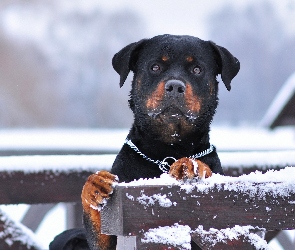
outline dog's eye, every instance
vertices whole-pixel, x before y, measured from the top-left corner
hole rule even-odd
[[[157,72],[161,70],[160,66],[158,64],[154,64],[151,66],[151,70],[155,72]]]
[[[193,68],[193,72],[195,75],[199,75],[201,72],[201,68],[198,66],[197,66]]]

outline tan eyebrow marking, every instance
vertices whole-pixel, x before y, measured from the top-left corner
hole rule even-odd
[[[193,61],[193,57],[191,56],[187,56],[186,59],[187,62],[192,62]]]
[[[164,55],[162,57],[162,61],[166,61],[169,60],[169,57]]]

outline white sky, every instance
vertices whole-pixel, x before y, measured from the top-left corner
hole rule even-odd
[[[160,34],[168,33],[173,34],[198,36],[203,38],[206,37],[206,30],[205,19],[210,12],[228,0],[211,0],[206,2],[198,0],[187,0],[183,1],[175,0],[151,0],[147,1],[127,0],[105,1],[87,0],[64,0],[58,3],[58,4],[63,11],[70,11],[78,9],[82,12],[89,13],[96,9],[109,13],[124,9],[133,11],[143,18],[145,37],[151,37]],[[26,10],[12,7],[7,10],[2,18],[2,23],[7,32],[15,36],[24,38],[24,37],[42,40],[42,36],[44,37],[47,24],[47,12],[42,9],[37,8],[33,11],[28,9]]]
[[[207,21],[212,13],[228,3],[232,4],[237,8],[241,8],[252,2],[258,3],[254,0],[242,1],[244,0],[212,0],[208,1],[196,0],[139,0],[117,0],[113,1],[97,0],[64,0],[56,3],[64,11],[78,10],[85,13],[93,12],[96,9],[106,12],[115,12],[124,9],[133,11],[143,18],[143,23],[145,24],[143,37],[147,38],[162,34],[189,35],[197,36],[205,40],[209,39],[207,32]],[[2,17],[1,23],[4,25],[5,30],[12,35],[21,38],[35,39],[42,41],[46,32],[48,14],[46,10],[42,10],[36,7],[34,11],[26,10],[21,10],[13,7],[7,10]],[[283,21],[291,32],[295,32],[295,0],[265,0],[273,3],[277,12],[281,15]]]
[[[143,20],[146,26],[142,28],[145,31],[144,36],[148,38],[157,35],[166,33],[184,35],[191,35],[199,37],[203,39],[209,39],[207,32],[207,23],[206,18],[219,8],[229,3],[235,4],[236,8],[241,8],[250,2],[259,2],[256,0],[212,0],[208,1],[196,0],[144,0],[140,1],[136,0],[118,0],[114,1],[96,0],[63,0],[56,3],[64,10],[69,11],[78,9],[82,12],[91,12],[96,9],[102,10],[105,12],[113,12],[124,9],[135,11],[138,15],[143,17]],[[46,11],[41,11],[37,6],[33,13],[32,12],[23,10],[19,12],[17,8],[10,8],[2,18],[1,22],[8,33],[18,36],[26,36],[30,38],[40,39],[44,32],[46,25]],[[273,2],[276,9],[280,14],[290,31],[295,32],[295,0],[267,0]]]
[[[184,35],[193,35],[202,37],[206,36],[205,25],[206,18],[209,13],[227,1],[213,0],[208,1],[190,0],[178,1],[180,0],[161,0],[137,1],[120,0],[115,2],[103,1],[102,6],[109,10],[119,9],[123,6],[127,9],[134,9],[137,13],[145,18],[148,29],[148,36],[152,36],[165,33]]]
[[[262,0],[211,0],[207,1],[199,0],[181,0],[183,1],[175,0],[144,0],[140,1],[136,0],[127,0],[105,1],[88,0],[88,2],[96,2],[101,7],[106,10],[112,11],[124,8],[134,10],[145,19],[148,28],[147,33],[148,37],[166,33],[184,35],[193,35],[205,39],[209,39],[206,30],[206,18],[220,8],[228,3],[232,4],[237,8],[242,8],[246,5],[252,2],[256,3]],[[279,1],[275,0],[263,0],[266,1],[272,2],[278,12],[282,17],[286,25],[295,32],[295,0],[283,0]],[[87,7],[84,0],[83,6]]]

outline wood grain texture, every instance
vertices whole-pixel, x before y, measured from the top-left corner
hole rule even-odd
[[[282,230],[295,228],[295,195],[292,190],[289,196],[285,197],[274,197],[272,193],[267,193],[263,196],[250,194],[249,191],[251,187],[243,192],[238,192],[225,190],[223,185],[209,189],[204,192],[195,189],[188,193],[184,190],[181,190],[179,186],[120,186],[116,187],[114,194],[105,209],[102,210],[102,221],[107,225],[102,227],[105,233],[125,236],[136,235],[142,230],[146,231],[150,228],[156,228],[160,226],[170,226],[176,223],[183,225],[188,225],[193,229],[201,225],[207,230],[212,227],[217,229],[230,228],[236,225],[245,226],[249,225],[267,229],[268,230]],[[171,205],[166,207],[154,197],[155,193],[170,200]],[[257,190],[263,189],[264,183],[255,183]],[[273,188],[279,187],[282,183],[273,183]],[[154,204],[147,204],[153,202]]]

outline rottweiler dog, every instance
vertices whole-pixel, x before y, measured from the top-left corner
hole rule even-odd
[[[113,191],[113,184],[117,182],[128,182],[142,178],[151,178],[158,177],[164,172],[168,172],[177,179],[185,179],[197,176],[201,178],[208,177],[213,173],[223,173],[220,161],[214,147],[210,144],[209,135],[210,126],[218,104],[218,82],[216,78],[219,73],[227,90],[231,90],[231,82],[240,69],[240,63],[228,50],[210,41],[206,41],[190,36],[161,35],[150,39],[144,39],[126,46],[113,57],[113,67],[120,76],[120,87],[122,87],[131,70],[134,74],[130,96],[129,105],[134,114],[134,121],[126,140],[113,165],[110,173],[106,171],[101,171],[90,176],[85,185],[81,194],[84,213],[84,223],[87,233],[87,238],[90,249],[116,249],[116,237],[100,234],[100,209]],[[192,245],[192,249],[197,249],[197,245]]]

